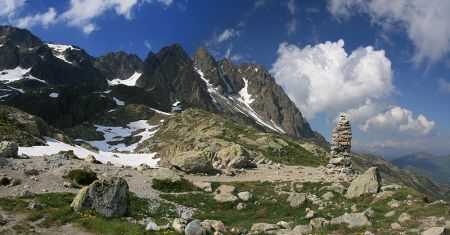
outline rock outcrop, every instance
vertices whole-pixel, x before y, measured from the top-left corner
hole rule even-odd
[[[366,194],[375,194],[379,192],[381,187],[381,179],[378,168],[377,167],[373,167],[371,168],[370,168],[363,174],[354,179],[349,186],[345,195],[348,198],[356,198]]]
[[[13,142],[6,141],[2,141],[1,143],[0,141],[0,158],[17,158],[18,154],[18,147],[17,143]]]
[[[129,214],[131,211],[130,196],[127,182],[123,178],[117,177],[111,177],[113,178],[94,181],[92,184],[87,187],[82,188],[78,193],[72,202],[71,206],[74,211],[78,211],[91,210],[100,214],[108,218],[117,218]]]

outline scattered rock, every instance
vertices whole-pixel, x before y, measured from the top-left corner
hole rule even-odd
[[[193,174],[198,173],[202,173],[211,174],[215,171],[210,158],[207,153],[199,151],[188,151],[186,152],[182,152],[176,155],[170,159],[170,164],[176,168],[185,172]]]
[[[430,228],[426,230],[421,234],[423,235],[447,235],[449,234],[449,230],[445,227],[433,227],[431,228]]]
[[[398,222],[403,223],[411,219],[411,216],[410,215],[406,213],[403,213],[399,216],[398,221]]]
[[[183,219],[179,218],[177,218],[173,220],[172,224],[172,228],[178,233],[183,234],[185,230],[187,223],[187,221]]]
[[[250,153],[244,148],[240,145],[238,144],[233,144],[233,145],[226,147],[222,149],[217,152],[217,161],[214,161],[214,167],[218,169],[233,168],[247,168],[252,167],[252,159]]]
[[[334,218],[331,220],[331,224],[335,224],[337,225],[342,224],[346,224],[348,228],[360,227],[367,226],[371,226],[372,224],[367,217],[366,213],[362,212],[360,213],[355,213],[347,214],[347,213],[341,216]]]
[[[308,212],[305,217],[307,219],[311,219],[315,217],[316,216],[316,212],[312,210]]]
[[[40,174],[40,171],[34,168],[29,167],[25,169],[24,170],[24,174],[27,175],[31,176],[35,176]]]
[[[93,164],[101,164],[101,162],[97,160],[96,159],[93,155],[88,155],[85,159],[85,161]]]
[[[238,203],[238,205],[236,207],[237,210],[242,210],[246,208],[246,204],[244,203]]]
[[[18,144],[15,142],[3,141],[1,142],[0,143],[0,158],[17,158],[18,156]]]
[[[306,201],[306,194],[304,193],[291,193],[287,199],[287,200],[292,208],[297,208],[304,204]]]
[[[310,220],[310,225],[313,230],[317,229],[321,229],[326,227],[330,225],[330,221],[327,220],[323,218],[314,218]]]
[[[166,168],[160,168],[153,172],[153,178],[156,180],[165,181],[169,181],[174,183],[176,182],[180,182],[182,181],[182,177],[176,171]]]
[[[270,231],[277,230],[278,230],[278,228],[275,224],[261,223],[256,223],[252,225],[251,230],[252,232],[261,233],[266,233]]]
[[[400,207],[401,203],[398,201],[394,199],[393,199],[386,204],[391,208],[396,208]]]
[[[151,169],[151,167],[144,163],[140,164],[136,169],[137,171],[141,172]]]
[[[382,191],[384,192],[380,192],[375,195],[374,201],[377,201],[384,200],[393,196],[394,194],[394,192],[392,191]]]
[[[19,197],[24,198],[31,198],[35,196],[36,195],[28,190],[26,190],[22,191],[19,195]]]
[[[233,202],[239,199],[234,195],[230,193],[221,193],[216,195],[215,194],[214,198],[216,201],[221,202]]]
[[[352,212],[357,212],[358,211],[356,203],[355,205],[354,203],[351,207]]]
[[[227,231],[227,229],[223,222],[216,220],[203,220],[205,221],[201,222],[201,226],[205,229],[208,234],[211,233],[215,232],[226,233]]]
[[[239,198],[244,201],[247,201],[252,198],[252,194],[250,192],[244,191],[246,192],[239,192],[238,195]]]
[[[378,193],[380,189],[381,185],[381,179],[378,168],[377,167],[373,167],[368,169],[365,173],[359,176],[354,180],[351,183],[349,187],[345,196],[348,198],[356,198],[361,196],[365,194],[369,194]]]
[[[27,208],[32,210],[41,209],[42,207],[42,205],[37,202],[33,201],[29,203],[27,207]]]
[[[395,222],[391,224],[391,228],[395,230],[400,230],[402,227],[399,223]]]
[[[388,212],[383,216],[387,218],[392,217],[396,215],[396,211],[391,211],[389,212]]]
[[[222,193],[233,193],[235,191],[235,187],[230,185],[220,185],[217,189],[216,191],[221,194]]]
[[[202,226],[200,220],[194,220],[188,224],[185,229],[185,235],[206,235],[206,231]]]
[[[160,228],[154,221],[150,221],[146,226],[146,231],[159,231],[160,229]]]
[[[81,189],[72,202],[71,206],[75,211],[92,210],[108,218],[121,217],[130,213],[131,209],[130,200],[130,196],[127,182],[123,178],[117,177],[113,177],[109,179],[97,180],[87,187]]]
[[[331,200],[334,196],[335,195],[331,192],[328,192],[324,194],[321,196],[324,200],[330,201],[328,200]]]
[[[310,234],[312,230],[311,227],[312,226],[306,225],[298,225],[292,230],[294,234]]]
[[[290,227],[289,223],[284,221],[281,221],[276,224],[279,228],[280,227],[286,229],[290,229]]]
[[[198,182],[193,182],[193,185],[197,188],[198,188],[206,192],[212,192],[212,189],[211,182],[207,182],[197,181]]]

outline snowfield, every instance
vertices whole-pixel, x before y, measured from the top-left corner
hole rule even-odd
[[[68,61],[65,57],[63,53],[68,49],[73,50],[81,50],[70,45],[66,45],[56,44],[47,43],[47,47],[48,45],[52,50],[53,55],[59,59],[67,63],[72,64],[72,62]]]
[[[135,72],[130,78],[122,80],[117,78],[112,80],[107,80],[108,84],[108,85],[112,86],[116,85],[120,85],[120,84],[128,86],[136,86],[136,83],[138,79],[139,79],[142,74],[143,73]]]
[[[21,80],[26,78],[35,80],[42,81],[42,80],[36,78],[30,75],[29,73],[31,69],[31,68],[26,69],[19,67],[17,67],[13,69],[9,69],[1,71],[0,72],[0,82],[10,83],[13,82]]]
[[[55,154],[61,151],[73,150],[76,155],[80,158],[85,158],[89,155],[93,155],[96,159],[105,164],[110,161],[113,165],[138,166],[144,163],[151,167],[156,168],[158,165],[159,159],[154,159],[156,153],[141,154],[133,153],[139,144],[152,137],[158,130],[159,125],[151,125],[145,120],[138,120],[140,121],[131,122],[124,127],[112,127],[96,125],[97,131],[102,132],[104,136],[104,140],[96,141],[84,141],[99,149],[99,153],[96,153],[77,145],[71,145],[61,142],[49,137],[43,137],[49,146],[19,147],[19,154],[24,154],[30,156],[41,156]],[[142,138],[136,143],[127,146],[123,141],[128,137],[140,137]]]
[[[48,146],[19,147],[19,154],[24,154],[30,156],[37,157],[47,155],[56,154],[63,151],[73,150],[76,155],[80,158],[84,159],[89,155],[93,155],[96,159],[104,164],[110,162],[115,165],[121,166],[121,165],[134,167],[138,166],[143,163],[149,166],[154,168],[158,167],[159,159],[153,159],[156,153],[144,154],[139,154],[117,153],[100,151],[98,154],[76,145],[70,145],[56,140],[49,137],[43,137],[46,141]]]

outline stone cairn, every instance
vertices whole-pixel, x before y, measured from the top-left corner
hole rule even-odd
[[[328,165],[329,171],[331,173],[339,172],[345,174],[349,174],[353,173],[351,166],[350,155],[352,135],[351,126],[349,122],[344,115],[339,115],[339,121],[337,127],[333,131],[332,137],[333,141],[331,148],[331,153],[330,151],[331,158]]]

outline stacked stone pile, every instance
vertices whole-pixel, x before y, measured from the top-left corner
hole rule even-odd
[[[330,151],[331,158],[329,162],[328,167],[332,172],[339,172],[347,174],[352,173],[350,157],[352,134],[351,126],[349,122],[344,115],[339,115],[339,121],[337,127],[333,131],[332,137],[333,141],[331,148],[331,153]]]

